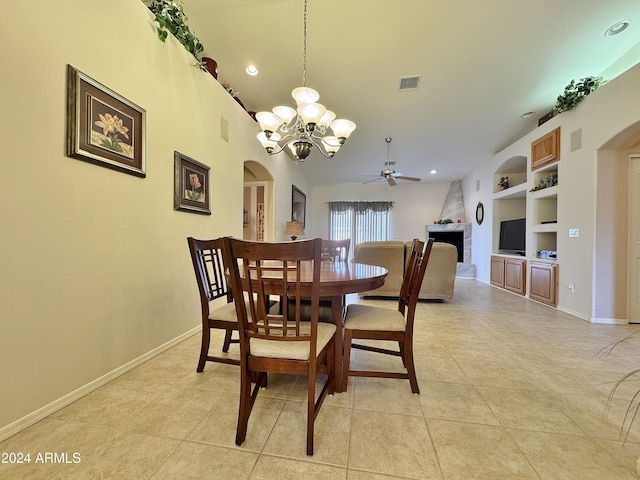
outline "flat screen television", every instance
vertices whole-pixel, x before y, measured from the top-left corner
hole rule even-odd
[[[526,220],[525,217],[520,219],[517,219],[501,221],[500,226],[499,249],[500,250],[521,255],[525,255]]]

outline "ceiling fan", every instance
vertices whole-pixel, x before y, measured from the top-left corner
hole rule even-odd
[[[365,184],[377,181],[383,179],[387,181],[390,186],[394,186],[397,185],[396,179],[418,182],[421,180],[420,178],[407,176],[390,168],[396,162],[390,162],[389,157],[389,153],[390,143],[392,139],[388,136],[385,140],[387,144],[387,160],[385,163],[385,168],[381,171],[379,175],[373,175],[377,177],[362,184]]]

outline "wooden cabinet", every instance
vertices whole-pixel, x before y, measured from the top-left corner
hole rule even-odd
[[[532,142],[531,147],[531,170],[534,171],[548,164],[559,160],[560,156],[560,126],[554,130]]]
[[[545,263],[532,261],[530,264],[530,281],[529,298],[534,300],[554,306],[557,306],[558,276],[558,264],[554,263]]]
[[[505,258],[505,271],[504,275],[505,283],[504,288],[518,294],[522,295],[526,295],[526,260],[522,259],[509,258]]]
[[[504,288],[504,257],[491,256],[490,273],[490,282],[492,285]]]
[[[492,285],[500,287],[520,295],[526,295],[526,259],[497,256],[491,256],[491,263],[490,281]]]

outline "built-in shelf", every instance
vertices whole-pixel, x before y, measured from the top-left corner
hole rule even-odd
[[[558,191],[558,185],[554,185],[556,186],[548,187],[543,189],[537,190],[530,192],[530,196],[533,200],[550,197],[557,197]]]
[[[517,198],[525,198],[527,193],[527,184],[523,183],[509,188],[504,190],[499,191],[494,194],[494,199]]]
[[[532,226],[534,232],[538,233],[543,232],[557,232],[557,223],[550,223],[546,224],[536,224]]]
[[[493,237],[491,263],[491,284],[551,305],[557,305],[557,280],[558,268],[557,257],[559,185],[562,179],[558,177],[560,154],[560,131],[559,127],[531,143],[531,157],[519,155],[511,157],[496,169],[493,176],[494,181],[492,201],[493,209]],[[526,253],[525,257],[504,253],[499,249],[500,227],[502,221],[526,217],[527,234],[526,239]],[[505,177],[509,177],[509,188],[502,189],[501,180]],[[543,256],[557,258],[536,258],[541,250]],[[533,264],[533,268],[529,268],[528,262]],[[529,288],[529,281],[533,282]]]

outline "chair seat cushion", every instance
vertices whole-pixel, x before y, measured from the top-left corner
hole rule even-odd
[[[288,341],[270,340],[258,338],[250,338],[250,350],[252,356],[274,358],[300,360],[309,360],[310,353],[309,342],[301,341]],[[317,343],[316,352],[321,351],[332,339],[336,330],[336,325],[329,323],[318,323],[317,334]],[[310,323],[306,323],[301,326],[306,327],[307,333],[310,331]]]
[[[406,326],[406,321],[403,315],[399,311],[395,309],[359,304],[351,304],[347,306],[344,328],[355,330],[375,330],[398,331],[404,331]]]
[[[210,310],[209,319],[211,320],[226,321],[230,322],[237,323],[237,319],[235,307],[235,302],[231,302],[219,307],[211,309],[212,304],[210,302]]]

